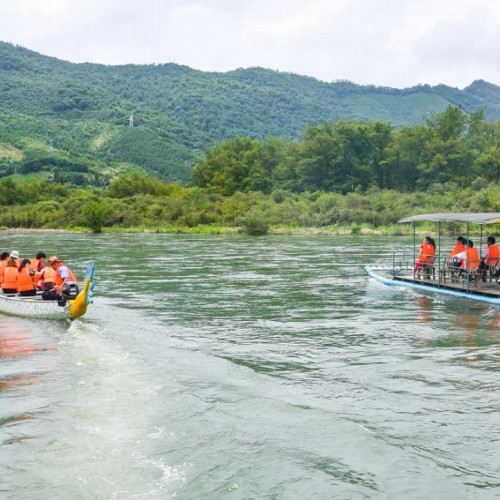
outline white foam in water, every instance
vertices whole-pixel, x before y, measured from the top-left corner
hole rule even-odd
[[[61,337],[58,346],[61,380],[52,390],[52,399],[43,418],[35,418],[34,427],[38,433],[29,450],[33,462],[31,471],[24,474],[23,486],[17,485],[27,492],[30,484],[44,485],[44,489],[64,492],[63,496],[69,498],[81,494],[80,487],[91,497],[107,498],[116,495],[141,496],[147,491],[163,491],[168,483],[184,480],[183,466],[167,463],[164,459],[156,460],[147,458],[154,450],[150,445],[156,440],[151,435],[158,421],[158,394],[166,395],[174,382],[165,380],[161,385],[151,385],[142,360],[122,349],[120,345],[108,339],[107,334],[99,325],[75,320]]]

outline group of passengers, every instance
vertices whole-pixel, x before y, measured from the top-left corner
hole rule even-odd
[[[499,263],[500,251],[499,247],[496,243],[495,237],[491,236],[487,237],[487,244],[480,257],[477,249],[474,245],[473,241],[462,236],[458,236],[454,247],[448,257],[449,266],[456,268],[459,275],[467,270],[472,271],[479,270],[482,281],[486,281],[487,272],[494,269],[496,278],[500,276],[500,267],[497,271],[497,268]],[[435,255],[435,242],[430,236],[426,236],[420,248],[419,256],[415,265],[415,273],[420,267],[434,263]]]
[[[63,263],[63,261],[56,256],[49,257],[47,264],[45,263],[46,255],[44,252],[38,252],[34,258],[26,258],[21,260],[18,250],[13,250],[10,252],[3,252],[0,256],[0,288],[4,294],[18,294],[21,296],[35,296],[39,291],[43,300],[60,300],[63,294],[70,284],[77,284],[77,280],[71,269]]]

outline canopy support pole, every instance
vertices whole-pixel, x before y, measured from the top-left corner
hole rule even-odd
[[[466,250],[465,268],[466,284],[466,290],[468,294],[469,292],[470,281],[469,278],[469,241],[470,237],[469,230],[469,224],[467,221],[466,226],[467,241]]]
[[[413,276],[413,280],[415,283],[415,271],[417,259],[416,252],[416,229],[415,222],[412,223],[413,231]]]
[[[439,221],[438,224],[438,253],[437,257],[438,261],[437,263],[438,281],[438,286],[441,286],[441,271],[440,267],[441,257],[441,221]]]

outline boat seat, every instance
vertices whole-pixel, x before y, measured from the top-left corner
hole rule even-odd
[[[499,259],[497,258],[493,258],[495,259],[490,259],[490,263],[488,269],[483,271],[482,277],[483,281],[490,282],[496,281],[498,279],[497,278],[496,274],[499,268]]]
[[[422,275],[424,279],[431,279],[431,275],[435,281],[435,256],[426,256],[426,262],[421,264],[417,270],[417,278],[422,280]]]
[[[462,284],[466,285],[466,281],[468,280],[476,286],[480,286],[479,285],[481,281],[481,276],[482,270],[479,270],[480,260],[472,260],[468,262],[469,268],[467,269],[460,268],[460,277]]]
[[[444,258],[442,266],[440,270],[440,274],[444,283],[448,277],[452,282],[457,281],[458,277],[459,265],[457,259],[448,256]]]

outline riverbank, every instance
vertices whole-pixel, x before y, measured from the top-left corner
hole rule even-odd
[[[279,235],[318,236],[322,235],[337,236],[409,236],[413,235],[413,229],[411,225],[404,224],[375,227],[367,225],[312,227],[303,227],[280,225],[270,225],[265,234],[270,235]],[[148,233],[181,234],[218,235],[245,234],[244,228],[237,226],[201,225],[192,227],[181,225],[167,225],[161,226],[116,227],[102,228],[102,234],[125,234]],[[28,233],[91,233],[90,229],[82,227],[60,228],[13,228],[1,227],[0,231],[5,232]],[[416,234],[420,236],[431,235],[437,235],[437,228],[433,228],[430,223],[417,228]],[[458,231],[455,224],[449,231],[443,230],[441,234],[452,236],[466,231]],[[469,235],[479,235],[481,230],[470,230]]]

